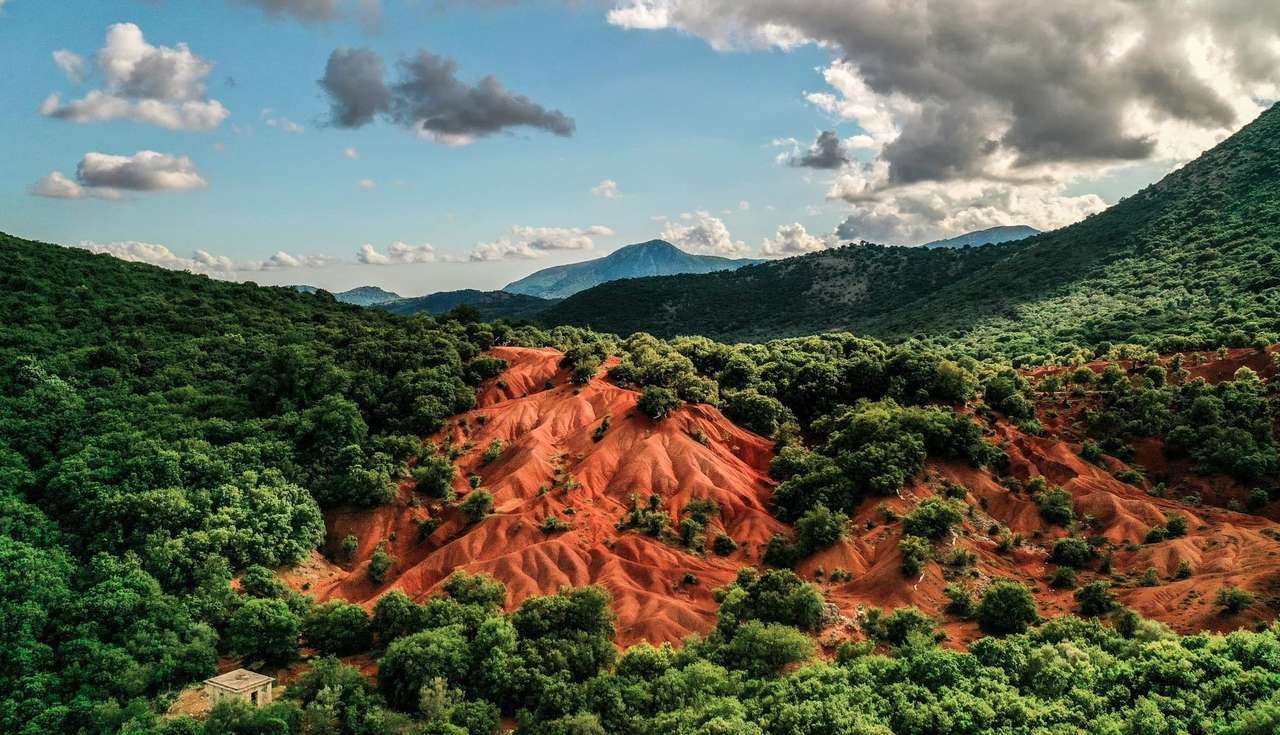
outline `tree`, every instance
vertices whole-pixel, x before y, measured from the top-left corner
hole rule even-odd
[[[313,607],[302,623],[302,635],[307,645],[326,655],[347,655],[368,650],[372,642],[371,620],[362,606],[340,600],[332,600]]]
[[[976,616],[982,631],[995,634],[1020,633],[1039,619],[1038,609],[1030,590],[1024,585],[1008,580],[999,580],[989,585],[983,593],[976,612]]]
[[[777,675],[784,666],[806,660],[813,655],[813,643],[809,636],[792,627],[775,623],[762,623],[756,619],[743,624],[736,629],[731,639],[724,646],[720,655],[726,666],[740,669],[755,678]]]
[[[396,640],[388,646],[386,654],[379,660],[378,685],[390,705],[403,711],[417,711],[419,704],[419,691],[434,679],[439,678],[450,684],[462,683],[466,674],[470,651],[461,625],[453,625],[415,633]]]
[[[422,630],[426,624],[425,609],[411,600],[402,590],[394,589],[380,596],[375,604],[371,625],[373,631],[382,645],[386,646],[396,639]]]
[[[1215,598],[1218,605],[1228,613],[1233,614],[1239,613],[1252,604],[1254,600],[1254,594],[1235,586],[1226,586],[1219,589]]]
[[[671,389],[655,385],[645,386],[637,403],[637,407],[643,414],[656,421],[661,420],[680,406],[681,402],[675,392]]]
[[[232,650],[249,660],[262,660],[271,664],[284,664],[298,656],[299,619],[284,601],[273,599],[253,598],[248,600],[232,615],[227,627],[227,643]]]
[[[494,500],[492,495],[487,489],[479,488],[469,493],[458,506],[471,523],[476,523],[488,516],[492,509]]]
[[[1056,540],[1051,553],[1051,560],[1060,565],[1075,568],[1083,567],[1094,557],[1095,552],[1092,546],[1083,539],[1075,537],[1067,537]]]
[[[450,497],[453,490],[453,484],[456,474],[455,466],[447,457],[437,456],[430,456],[421,459],[413,469],[412,474],[417,491],[422,493],[432,498],[446,499]]]
[[[834,545],[843,538],[849,518],[842,513],[830,511],[825,505],[819,505],[805,513],[796,523],[795,528],[797,544],[802,555],[807,555]]]
[[[367,571],[370,579],[377,584],[382,584],[385,580],[387,574],[397,561],[396,557],[391,554],[387,551],[385,542],[380,542],[371,556],[368,564]]]
[[[905,534],[936,540],[941,538],[949,532],[952,527],[962,522],[963,516],[953,503],[937,498],[929,498],[922,502],[905,517],[903,523],[903,530]]]
[[[1088,616],[1098,616],[1107,614],[1116,608],[1118,603],[1115,595],[1111,592],[1109,583],[1102,581],[1094,581],[1076,590],[1074,594],[1078,604],[1081,614]]]

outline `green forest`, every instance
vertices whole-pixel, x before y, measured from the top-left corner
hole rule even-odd
[[[925,341],[890,344],[845,333],[731,345],[700,337],[609,336],[580,329],[484,324],[465,308],[440,317],[401,317],[287,289],[228,283],[5,236],[0,245],[0,546],[4,574],[0,596],[0,732],[144,734],[494,733],[503,724],[531,733],[737,733],[1251,735],[1280,730],[1280,628],[1183,636],[1110,603],[1106,589],[1081,588],[1080,616],[1044,620],[1021,583],[997,582],[956,611],[990,634],[963,652],[942,648],[938,622],[909,607],[867,617],[866,640],[821,657],[811,636],[824,616],[821,592],[788,569],[800,558],[835,542],[857,500],[895,493],[931,456],[999,468],[1005,453],[953,405],[978,400],[1036,432],[1028,402],[1037,388],[977,350],[935,349]],[[643,392],[640,408],[657,420],[683,401],[718,404],[738,424],[777,440],[775,515],[796,525],[796,540],[770,544],[767,571],[745,569],[723,590],[715,629],[674,649],[643,644],[618,652],[607,591],[590,587],[532,599],[504,614],[505,589],[490,577],[457,575],[446,586],[447,595],[421,604],[393,591],[371,611],[340,601],[320,604],[284,586],[271,570],[300,560],[323,541],[322,509],[384,504],[417,462],[424,482],[437,459],[420,440],[475,403],[475,387],[506,367],[483,352],[507,344],[559,347],[576,380],[586,381],[610,354],[622,357],[610,377]],[[1175,388],[1151,372],[1096,377],[1104,402],[1088,430],[1113,455],[1133,436],[1162,435],[1204,466],[1270,487],[1277,470],[1271,389],[1248,374],[1213,388],[1192,382]],[[211,675],[220,656],[273,666],[298,661],[304,646],[317,652],[306,674],[269,708],[219,704],[205,720],[162,715],[181,687]],[[938,501],[903,521],[921,549],[956,521],[952,507]],[[333,657],[366,652],[378,662],[374,681]],[[1073,343],[1075,361],[1096,354]]]

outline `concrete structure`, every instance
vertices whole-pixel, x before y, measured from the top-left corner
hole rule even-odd
[[[256,707],[262,707],[272,702],[274,678],[244,669],[238,669],[208,679],[204,682],[211,708],[224,698],[235,698],[249,703]]]

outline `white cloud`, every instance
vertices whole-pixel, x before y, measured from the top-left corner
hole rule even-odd
[[[357,186],[362,189],[367,190],[372,190],[376,188],[377,184],[375,180],[367,178],[357,180]]]
[[[589,250],[595,247],[593,238],[613,236],[614,232],[606,226],[596,225],[583,228],[536,227],[512,226],[510,234],[496,240],[477,244],[468,256],[471,261],[494,261],[510,259],[538,259],[553,251],[578,250]]]
[[[283,269],[324,267],[332,264],[336,261],[329,256],[291,254],[280,250],[265,260],[257,261],[236,261],[226,256],[212,254],[197,248],[189,259],[178,255],[164,245],[139,241],[119,241],[104,243],[85,240],[78,246],[95,253],[104,253],[126,261],[146,263],[170,269],[225,276],[236,273]]]
[[[64,73],[70,81],[76,84],[83,83],[85,74],[85,60],[79,55],[66,49],[60,49],[53,52],[52,57],[55,63]]]
[[[746,211],[750,210],[751,206],[749,201],[745,200],[741,200],[738,204],[738,211]]]
[[[685,250],[690,252],[728,256],[737,256],[747,252],[748,248],[744,242],[733,239],[723,221],[707,212],[700,210],[693,213],[682,213],[680,218],[694,223],[687,225],[668,221],[660,237]]]
[[[832,246],[836,242],[834,236],[819,237],[809,234],[804,226],[798,223],[779,225],[774,236],[764,240],[761,249],[762,256],[789,256],[818,251]]]
[[[591,193],[595,196],[607,199],[618,199],[621,195],[617,182],[611,179],[605,179],[591,189]]]
[[[180,130],[205,130],[216,128],[230,114],[220,101],[207,99],[205,80],[213,68],[212,64],[194,53],[183,42],[174,47],[156,47],[147,43],[140,28],[133,23],[120,23],[108,27],[105,45],[94,57],[104,80],[103,88],[92,90],[82,98],[64,103],[58,93],[50,94],[38,108],[42,115],[81,123],[124,119]],[[68,51],[55,52],[55,62],[66,71],[79,57]]]
[[[261,118],[268,127],[276,128],[287,133],[302,133],[305,129],[303,126],[283,116],[275,115],[271,108],[264,108],[261,112]]]
[[[419,245],[410,245],[404,242],[396,241],[389,246],[386,253],[379,252],[372,244],[363,244],[355,256],[358,262],[369,265],[391,265],[435,262],[436,258],[433,246],[426,243]]]
[[[355,160],[359,158],[359,154],[356,148],[352,147],[348,147],[343,149],[343,154],[347,159]]]
[[[41,197],[70,199],[98,198],[103,199],[121,199],[125,192],[146,192],[181,191],[205,188],[207,184],[190,158],[149,151],[141,151],[131,156],[123,156],[92,152],[86,153],[79,162],[74,180],[56,170],[38,180],[31,186],[30,193]]]

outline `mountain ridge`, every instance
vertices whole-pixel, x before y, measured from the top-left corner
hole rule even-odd
[[[999,226],[967,232],[950,238],[940,239],[925,243],[920,246],[927,248],[953,248],[976,247],[988,244],[1015,241],[1041,234],[1041,230],[1025,225]]]
[[[583,290],[606,282],[628,278],[695,273],[705,273],[738,268],[760,262],[758,259],[732,259],[718,256],[687,253],[665,240],[655,239],[625,246],[601,258],[543,269],[505,285],[503,291],[542,298],[564,298]]]

